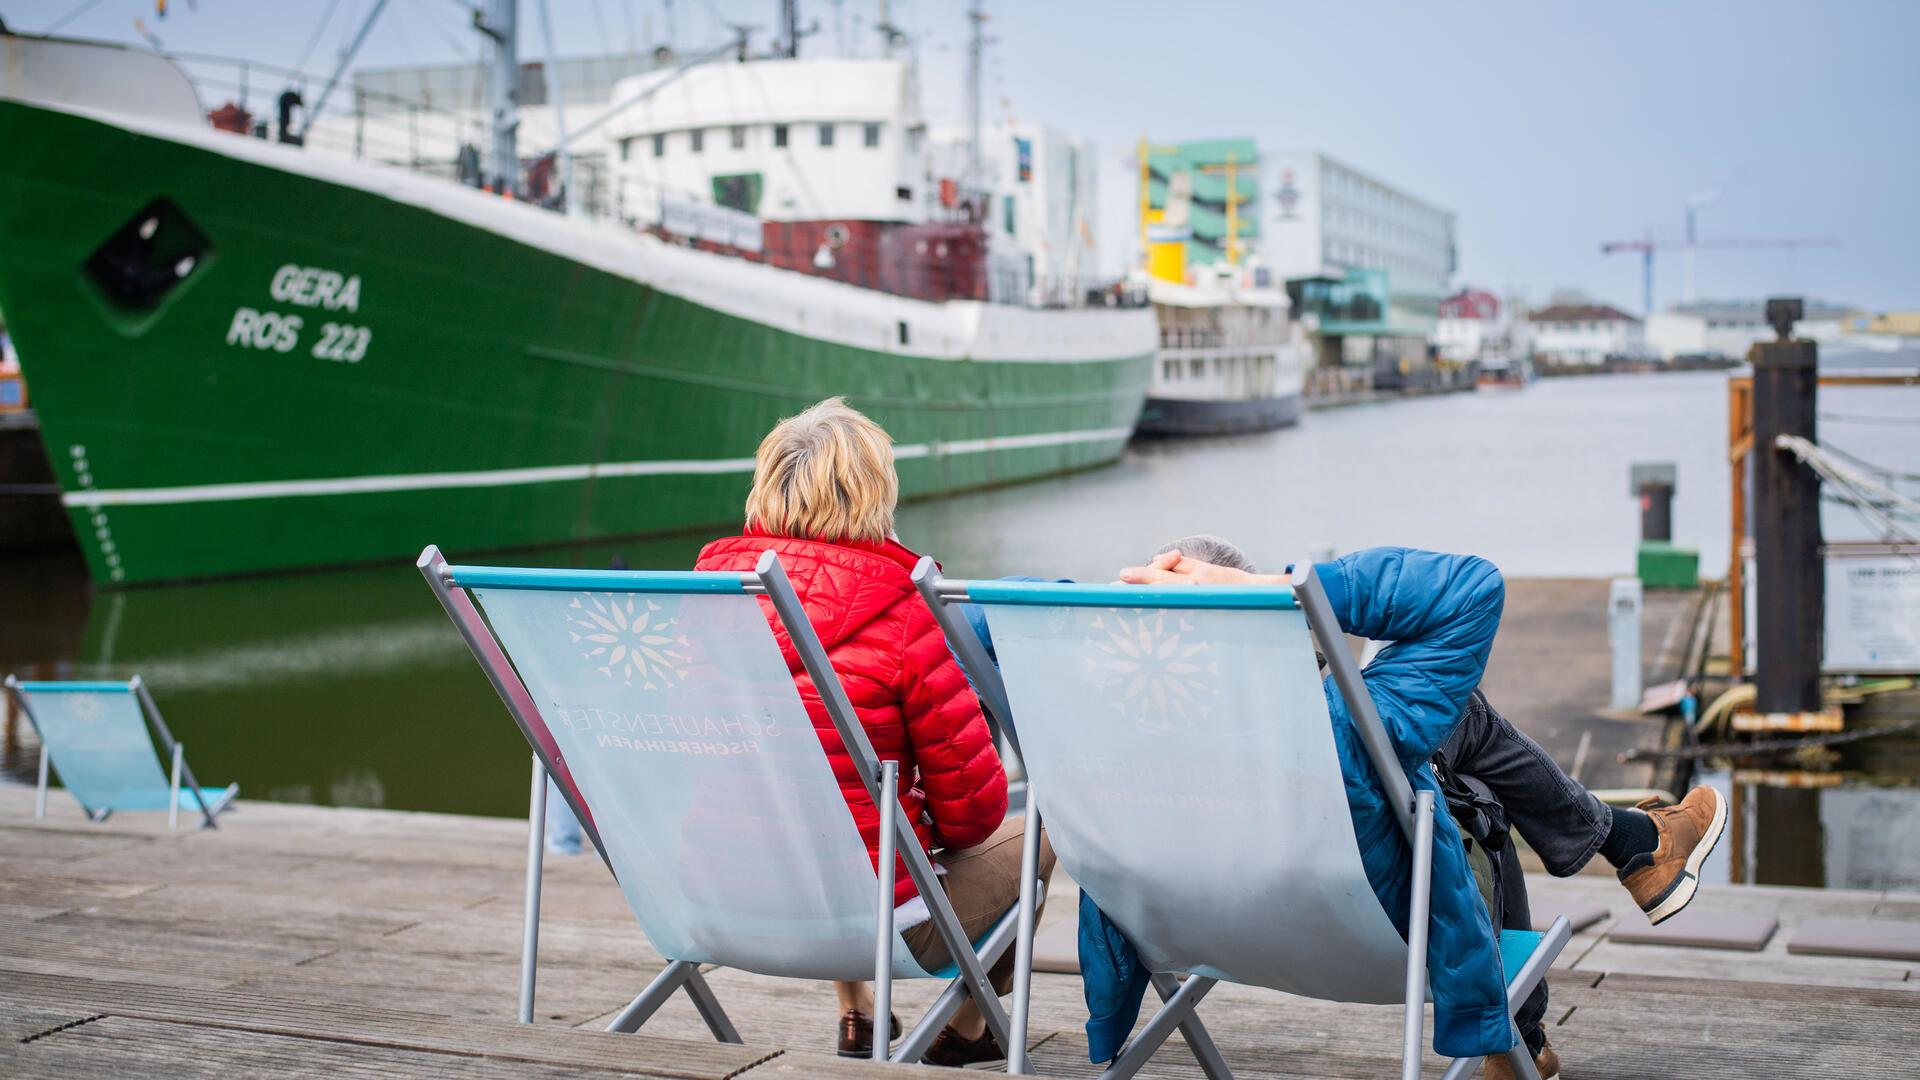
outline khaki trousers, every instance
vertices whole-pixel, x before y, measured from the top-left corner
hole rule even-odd
[[[980,845],[964,849],[947,849],[934,854],[931,861],[946,870],[940,881],[969,941],[980,939],[1019,899],[1024,817],[1010,817]],[[916,960],[928,971],[936,971],[953,960],[933,923],[929,920],[903,931],[901,935]],[[988,975],[996,991],[1004,996],[1011,988],[1015,949],[1011,943]],[[1042,882],[1049,881],[1056,861],[1043,826],[1040,835],[1039,871]],[[1044,910],[1044,891],[1039,906]]]

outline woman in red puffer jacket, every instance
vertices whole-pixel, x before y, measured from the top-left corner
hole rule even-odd
[[[713,541],[703,549],[695,568],[705,571],[748,571],[767,549],[777,553],[879,758],[899,763],[900,800],[922,843],[945,870],[942,881],[970,940],[979,938],[1018,898],[1022,818],[1006,819],[1007,779],[977,699],[909,575],[919,557],[891,536],[898,488],[889,436],[868,418],[834,397],[778,424],[759,446],[743,535]],[[773,629],[857,825],[876,861],[881,819],[788,636],[775,619]],[[896,866],[896,922],[910,950],[927,970],[936,970],[950,959],[902,862]],[[984,1033],[984,1021],[970,1001],[935,1042],[925,1059],[932,1064],[986,1064],[1004,1056]],[[871,1054],[872,992],[866,983],[835,983],[841,1005],[840,1052],[863,1058]],[[1011,978],[1011,948],[990,974],[1003,995]],[[1042,871],[1050,875],[1053,852],[1042,842]]]

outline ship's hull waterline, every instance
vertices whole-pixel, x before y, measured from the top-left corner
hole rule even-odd
[[[903,494],[916,496],[1007,482],[1109,462],[1123,449],[1146,395],[1155,335],[1150,310],[1039,312],[999,305],[920,303],[701,253],[403,174],[330,162],[223,133],[175,133],[0,99],[0,294],[76,533],[97,582],[140,582],[411,556],[429,541],[463,552],[734,523],[759,438],[775,420],[827,395],[844,394],[896,437]],[[88,262],[116,234],[133,247],[153,212],[168,243],[200,242],[180,281],[147,306],[115,295]]]
[[[1140,419],[1137,432],[1144,436],[1203,436],[1253,433],[1271,430],[1299,423],[1304,401],[1299,393],[1267,398],[1198,400],[1148,397]]]

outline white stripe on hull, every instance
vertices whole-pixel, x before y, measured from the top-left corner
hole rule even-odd
[[[292,497],[328,496],[529,485],[605,478],[750,473],[755,465],[752,458],[665,460],[579,464],[508,469],[198,485],[153,488],[73,491],[62,494],[64,504],[75,507],[166,505]],[[894,447],[896,459],[912,459],[1103,442],[1130,437],[1131,428],[1121,427],[900,445]]]

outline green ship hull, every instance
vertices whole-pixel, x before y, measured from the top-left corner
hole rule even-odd
[[[758,440],[776,419],[837,393],[882,421],[896,440],[903,495],[922,496],[1078,469],[1115,459],[1139,415],[1156,340],[1150,310],[1041,312],[988,304],[915,302],[667,244],[614,226],[583,223],[429,179],[312,156],[225,133],[175,131],[0,99],[0,295],[68,512],[96,582],[129,583],[409,557],[428,542],[467,552],[737,523]],[[98,262],[117,237],[123,251],[186,249],[167,281],[134,283],[130,300]],[[1095,347],[1053,349],[1084,329]]]

